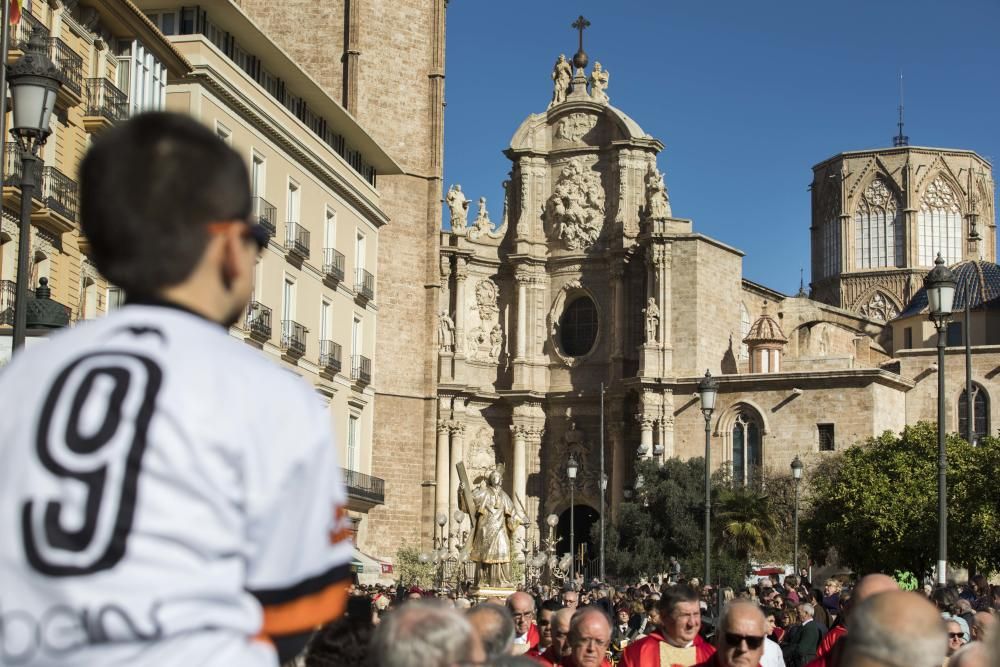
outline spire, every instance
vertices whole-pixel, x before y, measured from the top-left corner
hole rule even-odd
[[[903,134],[904,120],[903,85],[903,76],[900,70],[899,79],[899,102],[898,111],[899,115],[898,126],[898,133],[893,139],[893,146],[898,147],[909,146],[909,137]]]
[[[573,58],[573,63],[578,70],[584,70],[588,63],[588,58],[583,48],[583,31],[592,24],[581,14],[577,20],[572,23],[571,27],[577,30],[579,35],[579,47],[577,52]]]
[[[806,297],[808,296],[804,288],[804,268],[800,266],[800,285],[797,297]]]

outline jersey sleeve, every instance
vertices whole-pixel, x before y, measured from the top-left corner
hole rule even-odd
[[[350,567],[353,551],[351,522],[346,512],[346,496],[329,417],[311,390],[295,396],[306,404],[293,412],[299,421],[290,420],[278,433],[278,442],[264,443],[268,454],[262,458],[265,468],[256,476],[259,489],[249,484],[248,493],[254,495],[248,528],[253,556],[248,564],[247,587],[264,609],[261,635],[274,639],[309,631],[343,614],[351,580]]]

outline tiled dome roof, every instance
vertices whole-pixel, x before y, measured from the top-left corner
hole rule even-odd
[[[1000,298],[1000,265],[991,262],[967,260],[958,263],[950,267],[956,281],[956,289],[952,308],[954,312],[963,311],[968,301],[970,309],[975,309]],[[909,317],[926,311],[928,306],[926,291],[922,286],[917,292],[899,317]]]
[[[767,304],[765,301],[760,317],[753,323],[748,334],[743,340],[744,344],[751,345],[757,343],[787,343],[787,339],[784,335],[778,323],[767,311]]]

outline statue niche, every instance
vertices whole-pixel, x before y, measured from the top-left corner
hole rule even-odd
[[[551,235],[565,243],[566,247],[572,250],[587,250],[597,241],[603,228],[605,215],[605,193],[598,173],[588,168],[580,157],[574,157],[564,165],[551,195],[546,203],[544,216]]]

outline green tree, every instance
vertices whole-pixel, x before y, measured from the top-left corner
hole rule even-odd
[[[415,584],[424,587],[432,587],[435,577],[435,566],[433,562],[421,562],[418,550],[412,547],[401,547],[396,551],[395,568],[401,584],[407,586]]]
[[[723,490],[719,495],[715,521],[719,524],[715,543],[716,549],[748,564],[751,557],[763,555],[769,548],[773,537],[777,532],[778,527],[773,515],[769,496],[752,486],[735,486]]]
[[[808,472],[810,510],[803,523],[804,540],[813,554],[821,556],[833,548],[842,562],[860,573],[908,571],[921,575],[928,572],[937,558],[938,542],[937,498],[937,445],[936,424],[923,422],[905,428],[901,434],[887,433],[832,456]],[[975,448],[953,434],[947,440],[948,483],[949,561],[986,570],[1000,568],[1000,496],[994,476],[1000,461],[1000,439],[987,437]]]

